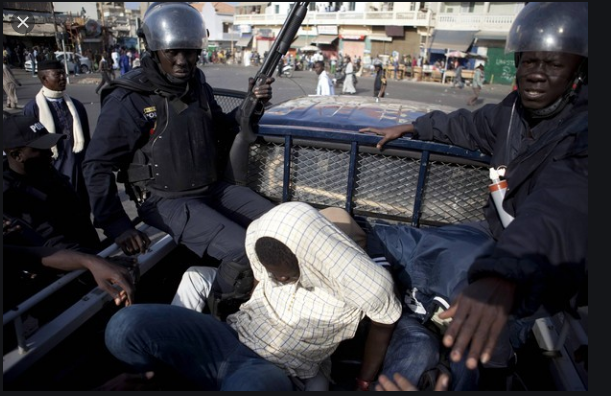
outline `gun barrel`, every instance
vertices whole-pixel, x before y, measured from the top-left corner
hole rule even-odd
[[[225,176],[228,181],[241,185],[246,185],[248,161],[248,152],[250,144],[255,141],[256,135],[251,124],[251,119],[257,107],[259,101],[253,93],[255,88],[266,83],[267,79],[272,76],[280,59],[288,50],[307,13],[307,9],[310,2],[295,2],[287,18],[256,76],[252,90],[246,96],[238,109],[237,119],[240,125],[240,131],[237,135],[230,150]]]

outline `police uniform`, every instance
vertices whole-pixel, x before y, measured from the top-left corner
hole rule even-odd
[[[143,59],[143,68],[138,68],[115,80],[111,86],[102,92],[102,111],[83,165],[90,196],[95,225],[103,229],[108,236],[115,239],[133,226],[122,205],[117,190],[114,171],[119,170],[121,180],[127,181],[126,187],[134,187],[132,196],[138,203],[138,213],[144,222],[172,235],[177,243],[184,245],[201,257],[206,253],[218,260],[242,264],[243,268],[250,268],[244,250],[245,229],[249,223],[273,207],[272,203],[248,188],[223,182],[218,176],[222,171],[220,155],[233,139],[238,130],[234,112],[225,114],[214,98],[210,85],[206,83],[203,72],[197,70],[186,93],[180,97],[165,94],[156,89],[143,70],[149,60]],[[120,83],[125,80],[135,84],[132,88]]]
[[[89,213],[75,192],[67,177],[61,174],[54,168],[50,169],[48,177],[42,178],[31,178],[22,176],[9,168],[6,158],[3,162],[3,213],[11,218],[18,219],[32,229],[33,233],[21,235],[24,242],[15,244],[26,246],[50,247],[75,250],[90,253],[97,253],[101,247],[97,232],[91,223]]]

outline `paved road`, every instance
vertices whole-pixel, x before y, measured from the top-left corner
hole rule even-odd
[[[455,108],[466,107],[466,102],[472,92],[470,88],[454,89],[450,85],[430,82],[415,82],[407,80],[397,81],[390,79],[388,84],[387,93],[389,98],[414,100],[433,105],[441,105]],[[227,65],[206,65],[203,69],[210,84],[214,87],[245,91],[248,84],[248,78],[254,76],[258,69],[254,67],[250,67]],[[95,94],[95,89],[100,79],[100,75],[96,73],[84,75],[72,76],[66,92],[83,102],[88,112],[91,129],[93,131],[99,115],[100,105],[99,96]],[[308,71],[296,71],[291,78],[277,78],[273,86],[273,103],[278,103],[302,95],[314,94],[316,89],[316,76],[314,72]],[[22,83],[22,87],[18,87],[17,94],[21,108],[36,95],[41,86],[40,81],[21,69],[13,69],[14,74]],[[510,92],[511,87],[502,85],[485,85],[480,95],[480,101],[473,109],[488,103],[497,103]],[[373,96],[373,77],[364,75],[358,78],[357,95],[366,96]],[[6,105],[6,95],[3,95],[3,105]]]

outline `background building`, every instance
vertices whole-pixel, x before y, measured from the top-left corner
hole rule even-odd
[[[138,41],[136,32],[140,15],[139,10],[130,10],[125,8],[125,2],[20,2],[8,3],[4,2],[3,7],[3,45],[11,49],[19,47],[20,49],[36,47],[49,49],[53,51],[65,48],[68,51],[73,51],[89,56],[93,59],[95,53],[100,54],[104,51],[109,51],[114,45],[123,45],[129,48],[138,48]],[[28,34],[20,34],[12,28],[11,23],[14,19],[15,14],[21,12],[31,12],[34,18],[35,26]]]
[[[486,63],[488,76],[498,83],[511,84],[515,73],[512,56],[504,55],[504,47],[508,31],[515,17],[525,4],[524,2],[476,2],[472,3],[456,2],[312,2],[305,20],[290,51],[295,52],[305,47],[314,46],[320,50],[327,59],[343,54],[362,57],[364,66],[368,66],[372,57],[379,57],[386,62],[392,57],[421,59],[421,63],[433,63],[438,60],[447,62],[448,54],[462,52],[463,61],[472,68],[479,62]],[[294,3],[280,2],[240,2],[236,7],[234,24],[240,28],[241,36],[252,35],[251,48],[261,54],[268,50],[286,18],[289,10]]]
[[[58,45],[57,34],[66,33],[60,18],[56,21],[53,16],[53,3],[49,2],[3,2],[3,47],[13,49],[18,47],[22,50],[24,48],[31,48],[35,46],[42,48],[49,48],[53,50],[59,49]],[[22,12],[27,12],[32,14],[35,26],[28,34],[22,34],[13,29],[12,22],[16,19],[15,15]],[[23,61],[19,63],[23,64]]]

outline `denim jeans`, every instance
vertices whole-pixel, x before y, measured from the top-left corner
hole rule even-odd
[[[467,273],[476,257],[489,254],[494,246],[494,241],[482,223],[475,223],[452,225],[436,228],[418,228],[401,225],[391,225],[381,222],[373,227],[373,232],[367,243],[367,251],[373,257],[384,256],[391,265],[400,290],[407,298],[412,297],[418,304],[404,300],[414,311],[423,315],[423,319],[431,314],[435,298],[440,298],[449,304],[467,284]],[[414,309],[414,305],[420,306],[420,310]]]
[[[141,304],[123,308],[112,317],[107,326],[105,336],[106,346],[114,356],[139,372],[162,370],[168,367],[183,375],[186,379],[205,390],[232,391],[250,390],[255,391],[293,391],[293,383],[282,369],[264,359],[240,342],[237,333],[227,324],[207,315],[184,308],[169,305],[153,304]]]
[[[434,370],[441,360],[441,354],[448,352],[441,344],[441,338],[423,324],[419,316],[405,309],[394,330],[384,361],[381,373],[392,379],[394,373],[399,373],[406,377],[413,384],[418,385],[423,374],[429,370]],[[478,370],[468,370],[462,361],[457,363],[450,362],[448,369],[451,374],[449,390],[477,390],[479,375]]]
[[[494,245],[494,241],[482,223],[475,223],[447,226],[436,228],[416,228],[407,226],[386,224],[381,222],[373,227],[373,232],[368,241],[367,250],[372,257],[384,256],[391,263],[398,286],[403,294],[404,312],[395,329],[386,355],[382,372],[391,378],[395,372],[399,372],[410,380],[413,384],[417,384],[425,372],[435,369],[446,350],[441,344],[441,337],[424,325],[437,306],[436,299],[441,299],[449,305],[467,284],[467,273],[475,258],[490,253]],[[447,364],[451,375],[450,390],[476,390],[479,377],[478,370],[468,370],[462,362]]]

